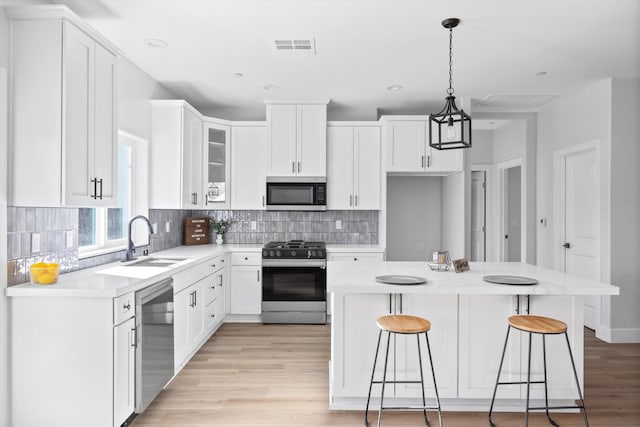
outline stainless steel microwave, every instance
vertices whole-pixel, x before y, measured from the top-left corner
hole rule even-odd
[[[326,211],[326,177],[267,177],[266,182],[266,206],[267,210],[311,211]]]

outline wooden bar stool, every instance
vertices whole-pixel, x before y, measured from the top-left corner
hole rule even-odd
[[[377,425],[381,425],[382,409],[398,410],[415,409],[422,409],[426,425],[430,427],[430,423],[427,417],[427,409],[438,409],[439,425],[442,427],[441,407],[438,393],[429,342],[428,333],[431,327],[430,321],[419,317],[408,315],[386,315],[378,318],[376,322],[379,329],[379,333],[365,412],[365,425],[369,427],[368,416],[368,412],[373,384],[382,384],[380,403]],[[387,381],[386,378],[389,350],[390,338],[392,333],[405,335],[412,334],[416,336],[418,349],[418,356],[420,371],[420,380],[401,380]],[[383,407],[385,388],[386,384],[409,384],[421,384],[422,400],[422,406]],[[433,381],[436,396],[437,406],[426,406],[426,400],[424,388],[424,380],[421,353],[420,340],[420,334],[424,334],[427,346]],[[374,381],[375,370],[379,352],[382,334],[383,330],[387,332],[387,339],[385,360],[383,372],[383,376],[381,381]]]
[[[489,412],[489,422],[492,427],[496,427],[491,418],[497,389],[499,385],[527,384],[525,420],[525,426],[528,426],[528,416],[530,410],[545,410],[547,418],[552,425],[559,426],[550,416],[549,409],[565,409],[578,408],[582,409],[585,425],[589,426],[587,415],[575,365],[567,332],[567,326],[564,322],[554,319],[546,317],[531,315],[515,315],[508,318],[508,328],[497,377]],[[546,351],[546,336],[564,334],[566,341],[576,383],[578,394],[580,401],[580,405],[570,406],[561,406],[549,407],[547,384]],[[527,374],[527,381],[515,382],[500,382],[500,376],[511,328],[514,328],[529,334],[529,340]],[[531,349],[532,337],[533,333],[542,335],[543,353],[543,365],[544,381],[531,381]],[[530,389],[530,384],[544,384],[545,400],[545,407],[529,407]]]

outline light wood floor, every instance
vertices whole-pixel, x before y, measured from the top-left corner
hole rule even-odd
[[[132,427],[229,426],[359,426],[363,424],[363,411],[328,411],[328,363],[330,351],[330,326],[224,324],[146,411],[132,422]],[[591,427],[640,426],[640,344],[607,344],[595,338],[592,331],[585,329],[585,397]],[[465,413],[445,412],[443,416],[444,425],[457,427],[488,426],[486,413]],[[422,426],[419,412],[384,412],[383,421],[386,426]],[[499,427],[523,425],[523,415],[519,413],[496,413],[493,419]],[[584,421],[580,413],[554,415],[554,419],[562,426],[582,426]],[[530,426],[549,426],[543,414],[535,413],[530,418]],[[430,417],[433,427],[437,425],[435,414]],[[375,412],[369,415],[375,418]]]

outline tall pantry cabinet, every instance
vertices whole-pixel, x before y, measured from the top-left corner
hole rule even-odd
[[[36,9],[16,7],[4,9],[11,20],[11,96],[12,100],[10,150],[9,198],[12,205],[27,206],[112,206],[116,204],[117,132],[117,49],[66,8],[55,7]]]

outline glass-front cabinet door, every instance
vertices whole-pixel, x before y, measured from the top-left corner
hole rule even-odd
[[[204,158],[206,162],[204,166],[205,192],[205,203],[208,209],[224,209],[229,208],[230,196],[229,180],[230,174],[230,126],[216,121],[208,121],[206,120],[204,124],[204,134],[205,138],[204,151],[205,149]]]

